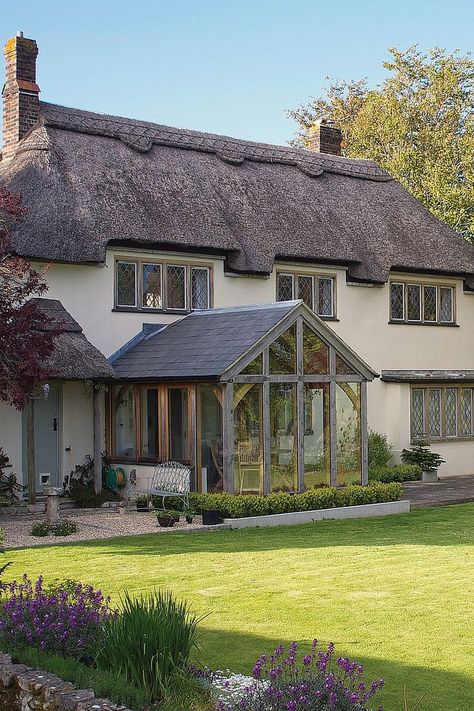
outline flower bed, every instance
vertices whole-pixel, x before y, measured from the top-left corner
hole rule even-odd
[[[192,506],[198,510],[207,509],[216,509],[223,518],[238,518],[304,511],[309,511],[367,504],[383,503],[397,501],[403,493],[400,483],[383,483],[375,482],[367,486],[327,487],[309,490],[299,494],[279,493],[273,493],[266,496],[252,495],[233,495],[224,493],[208,494],[191,494]]]

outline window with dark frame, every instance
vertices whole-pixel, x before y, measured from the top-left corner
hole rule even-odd
[[[305,304],[323,318],[335,318],[335,290],[334,285],[335,281],[334,277],[326,277],[308,274],[301,274],[285,273],[277,273],[276,301],[289,301],[297,299],[301,299]]]
[[[411,403],[410,412],[412,440],[438,440],[458,438],[474,438],[474,419],[473,415],[474,393],[474,386],[452,385],[435,385],[433,386],[413,386],[411,390]]]
[[[187,311],[207,309],[211,307],[211,267],[194,265],[119,259],[115,265],[115,307],[119,309],[129,309],[134,308],[161,311]]]
[[[390,283],[390,322],[421,323],[436,325],[446,325],[455,323],[454,306],[454,287],[435,285],[394,281]]]

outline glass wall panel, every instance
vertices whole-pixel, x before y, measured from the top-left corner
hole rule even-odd
[[[158,390],[154,388],[145,388],[141,390],[140,414],[141,420],[141,456],[147,458],[154,458],[158,456]]]
[[[292,374],[296,373],[296,324],[293,324],[290,328],[277,338],[269,347],[269,370],[270,374]]]
[[[329,384],[306,383],[304,391],[304,485],[307,489],[330,484],[330,434],[329,411]]]
[[[336,422],[337,440],[336,444],[337,458],[337,485],[343,485],[361,483],[361,438],[360,415],[360,384],[336,383]]]
[[[136,456],[135,429],[135,412],[133,392],[133,386],[122,385],[113,387],[113,402],[112,400],[114,431],[114,455],[118,457],[122,457],[132,458]]]
[[[240,384],[234,386],[234,463],[235,493],[241,494],[246,493],[263,493],[263,448],[262,407],[262,384]]]
[[[303,372],[306,374],[329,374],[329,348],[312,329],[304,324],[303,333]]]
[[[199,398],[199,442],[203,482],[202,487],[204,491],[214,492],[223,490],[223,455],[221,389],[217,386],[205,384],[199,386],[198,392]]]
[[[354,370],[337,354],[336,355],[336,373],[339,374],[347,374],[351,375],[355,374]]]
[[[296,397],[296,383],[270,383],[270,490],[275,491],[297,491],[297,420]]]
[[[169,444],[169,456],[171,460],[188,462],[190,458],[189,435],[188,409],[189,393],[188,387],[168,389],[168,422]]]
[[[247,374],[258,375],[263,373],[263,356],[264,355],[260,354],[246,366],[246,368],[241,371],[241,374]]]

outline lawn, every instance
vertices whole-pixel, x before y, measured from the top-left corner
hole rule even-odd
[[[410,711],[421,694],[427,694],[419,711],[460,711],[474,709],[474,644],[472,630],[474,606],[474,504],[466,504],[377,519],[332,521],[289,527],[192,534],[174,533],[133,537],[62,546],[7,551],[8,559],[15,564],[6,572],[9,577],[44,574],[47,579],[67,577],[89,582],[112,594],[116,602],[122,589],[137,592],[157,586],[166,587],[190,601],[198,613],[207,615],[201,626],[205,632],[201,661],[215,668],[227,668],[248,673],[256,656],[283,641],[309,642],[313,637],[336,643],[336,650],[365,664],[369,678],[386,678],[386,689],[379,698],[387,711],[401,711],[404,684],[411,700]]]

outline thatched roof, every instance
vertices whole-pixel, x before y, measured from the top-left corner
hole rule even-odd
[[[199,251],[226,255],[227,268],[236,272],[264,274],[271,272],[275,259],[348,265],[351,278],[379,282],[387,281],[390,268],[467,275],[474,285],[474,248],[436,218],[371,161],[353,160],[306,150],[255,143],[41,103],[40,123],[22,141],[13,160],[0,165],[0,181],[12,190],[21,192],[30,211],[14,236],[17,249],[22,255],[52,261],[77,262],[104,262],[107,244]]]
[[[62,331],[55,339],[54,351],[46,364],[47,376],[53,379],[76,380],[99,380],[113,378],[114,372],[104,355],[94,346],[89,342],[83,333],[81,327],[66,310],[59,300],[36,298],[31,300],[48,319],[44,326],[45,329],[55,329],[59,327]]]

